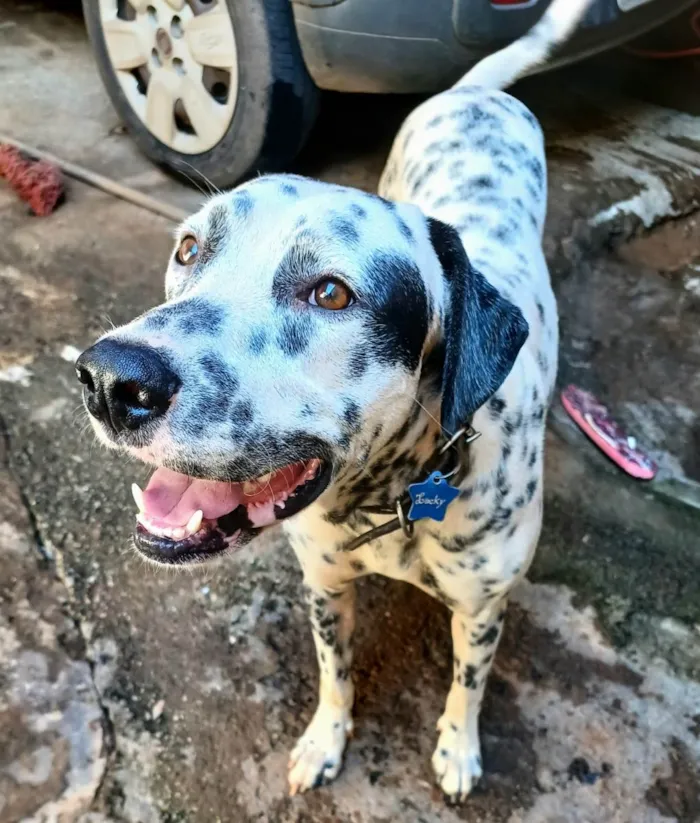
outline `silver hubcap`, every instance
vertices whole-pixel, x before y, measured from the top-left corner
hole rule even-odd
[[[123,90],[133,109],[155,137],[175,151],[186,154],[197,154],[209,150],[219,142],[229,127],[235,108],[238,85],[236,44],[231,19],[223,0],[99,0],[102,25],[109,57]]]

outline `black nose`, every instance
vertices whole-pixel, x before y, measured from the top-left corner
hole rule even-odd
[[[142,344],[121,342],[115,339],[106,338],[88,349],[77,359],[76,368],[78,378],[84,385],[84,394],[88,411],[116,433],[126,430],[134,430],[165,413],[173,396],[179,387],[180,381],[154,349]]]

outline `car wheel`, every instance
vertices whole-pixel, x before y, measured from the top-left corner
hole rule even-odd
[[[289,0],[82,0],[87,29],[104,83],[114,106],[142,151],[153,161],[193,181],[199,174],[218,187],[230,186],[253,171],[279,169],[292,160],[302,146],[316,115],[317,91],[306,70],[298,43]]]

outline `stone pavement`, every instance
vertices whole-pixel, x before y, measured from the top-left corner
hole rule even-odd
[[[561,384],[573,380],[598,392],[663,463],[662,483],[643,485],[628,481],[591,447],[555,406],[548,443],[546,524],[535,567],[512,604],[481,719],[486,777],[464,808],[447,808],[433,787],[429,761],[451,670],[447,611],[411,587],[379,579],[363,580],[359,594],[356,733],[336,784],[301,797],[286,797],[287,754],[313,712],[317,672],[296,563],[281,537],[273,536],[213,570],[170,575],[145,566],[127,547],[133,516],[129,485],[146,477],[144,469],[99,449],[86,429],[71,360],[107,325],[121,323],[161,299],[163,264],[170,250],[169,224],[80,185],[71,185],[66,203],[48,220],[32,219],[5,189],[0,189],[0,660],[0,823],[254,823],[364,823],[481,821],[489,823],[695,823],[700,820],[700,514],[691,504],[700,474],[700,378],[697,196],[700,120],[625,98],[597,98],[575,72],[526,83],[522,92],[545,122],[550,143],[551,210],[546,244],[562,312]],[[372,189],[392,133],[407,103],[331,98],[317,136],[296,170]],[[119,168],[135,177],[152,172],[128,147],[109,148],[111,114],[96,91],[86,99],[95,168],[116,150]],[[71,82],[71,55],[84,54],[78,20],[42,8],[33,26],[50,16],[53,45]],[[163,177],[151,191],[180,203],[192,197]],[[70,144],[68,123],[59,121],[54,152]],[[676,219],[628,242],[641,225],[652,227],[672,216]],[[37,142],[35,118],[18,137]],[[368,126],[387,108],[380,134]],[[23,32],[32,49],[37,43],[31,27]]]

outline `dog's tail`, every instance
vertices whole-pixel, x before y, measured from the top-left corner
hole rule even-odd
[[[493,89],[505,89],[532,70],[546,61],[555,47],[564,42],[573,32],[594,0],[553,0],[541,19],[523,37],[501,50],[486,57],[474,66],[455,86],[478,86]]]

